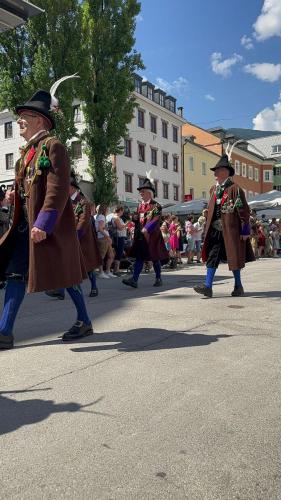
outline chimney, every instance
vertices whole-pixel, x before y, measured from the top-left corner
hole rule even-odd
[[[178,115],[181,117],[183,117],[183,109],[185,109],[181,106],[179,107],[178,108]]]

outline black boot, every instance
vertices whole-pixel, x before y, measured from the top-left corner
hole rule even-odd
[[[196,286],[193,288],[196,293],[204,295],[206,297],[211,298],[213,294],[212,292],[212,288],[207,287],[205,284],[200,285]]]
[[[163,283],[161,278],[156,278],[156,279],[153,285],[155,287],[160,287],[164,284]]]
[[[235,297],[239,297],[244,296],[244,290],[242,285],[238,286],[235,286],[234,290],[232,291],[231,296]]]
[[[49,290],[51,291],[46,291],[45,294],[50,297],[60,299],[58,300],[63,300],[65,299],[65,295],[60,292],[56,290]]]
[[[14,346],[14,339],[13,335],[3,335],[1,332],[0,334],[0,349],[12,349]]]
[[[137,281],[135,281],[132,277],[130,278],[126,278],[122,280],[122,283],[128,286],[130,286],[134,288],[138,288],[138,284]]]
[[[63,334],[62,339],[64,341],[74,340],[82,338],[91,335],[93,335],[93,331],[92,324],[88,325],[87,325],[81,321],[76,321],[76,322],[68,331]]]

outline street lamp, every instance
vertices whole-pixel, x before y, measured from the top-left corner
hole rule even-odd
[[[23,24],[31,17],[35,16],[44,12],[44,10],[34,5],[26,0],[0,0],[0,33],[17,27]]]

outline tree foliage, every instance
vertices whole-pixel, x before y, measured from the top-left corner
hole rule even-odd
[[[109,155],[115,155],[121,152],[120,139],[126,135],[128,123],[132,120],[135,103],[132,93],[134,89],[134,72],[143,67],[140,54],[133,49],[135,41],[134,36],[136,17],[140,11],[140,3],[135,0],[85,0],[82,7],[83,11],[83,45],[85,66],[81,81],[80,92],[85,105],[84,110],[86,122],[86,129],[84,137],[87,147],[87,153],[89,157],[89,170],[94,182],[94,199],[98,202],[112,202],[115,192],[116,174],[112,166],[110,175]]]
[[[0,109],[13,109],[17,105],[26,102],[40,87],[48,91],[54,81],[67,74],[75,73],[79,67],[81,59],[79,51],[81,36],[81,9],[78,0],[61,0],[57,1],[49,0],[36,0],[36,4],[44,9],[44,13],[28,21],[26,25],[0,35]],[[74,91],[76,83],[70,81],[65,83],[57,90],[63,115],[59,115],[56,119],[57,126],[56,133],[64,142],[75,134],[72,104]]]

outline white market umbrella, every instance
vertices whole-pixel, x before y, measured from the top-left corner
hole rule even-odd
[[[272,209],[281,208],[281,192],[277,190],[273,190],[268,192],[260,194],[251,199],[248,203],[249,207],[252,209],[259,210]]]
[[[161,211],[165,214],[183,215],[194,214],[200,214],[206,207],[207,209],[208,204],[207,200],[203,199],[199,199],[197,200],[193,200],[188,202],[184,202],[171,206],[165,208]]]

